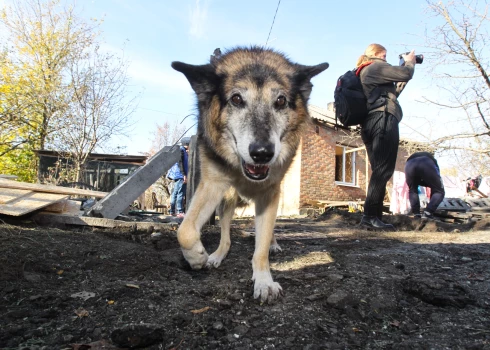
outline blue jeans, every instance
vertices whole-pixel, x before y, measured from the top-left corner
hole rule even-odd
[[[184,199],[186,191],[186,184],[185,184],[183,179],[177,179],[179,180],[175,180],[173,191],[171,195],[170,206],[170,214],[175,214],[184,213]]]

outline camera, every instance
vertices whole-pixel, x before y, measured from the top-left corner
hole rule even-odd
[[[407,55],[411,52],[405,52],[407,53],[400,54],[399,57],[400,60],[399,63],[400,66],[404,66],[405,62],[403,55]],[[416,60],[416,64],[422,64],[424,57],[421,53],[420,55],[415,55]]]

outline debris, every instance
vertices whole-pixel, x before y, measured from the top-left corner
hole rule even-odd
[[[243,325],[238,325],[233,331],[234,334],[237,339],[240,335],[241,336],[243,337],[249,330],[249,328],[247,326]]]
[[[88,311],[82,308],[77,308],[79,309],[74,310],[75,314],[80,318],[84,317],[88,317],[89,313]]]
[[[73,298],[80,298],[84,300],[85,301],[91,298],[96,296],[96,294],[92,292],[83,291],[81,292],[75,293],[71,295],[69,295]]]
[[[395,320],[391,322],[390,325],[391,325],[398,328],[400,326],[400,322]]]
[[[212,328],[219,331],[219,330],[223,330],[224,328],[224,324],[222,322],[218,321],[213,323]]]
[[[410,278],[402,282],[402,287],[404,292],[413,296],[427,303],[440,307],[451,306],[463,308],[467,305],[474,305],[476,302],[476,298],[468,289],[461,285],[453,282],[448,282],[443,279],[432,278],[430,279],[420,279]]]
[[[132,288],[139,289],[141,288],[137,285],[133,284],[126,284],[125,286],[129,288]]]
[[[323,298],[325,296],[321,294],[313,294],[305,298],[310,301],[315,301]]]
[[[161,240],[163,237],[162,233],[160,232],[153,232],[150,237],[150,241],[154,242],[157,241]]]
[[[350,302],[352,298],[350,294],[346,292],[340,290],[330,295],[327,299],[327,303],[334,307],[343,307]]]

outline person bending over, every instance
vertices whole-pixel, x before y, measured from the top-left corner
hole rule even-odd
[[[417,152],[408,157],[405,167],[405,171],[406,181],[409,188],[409,199],[413,213],[416,217],[420,217],[424,220],[433,219],[433,215],[444,198],[445,192],[437,161],[431,153],[427,152]],[[431,189],[430,200],[422,215],[420,212],[420,201],[418,193],[418,186],[428,187]]]

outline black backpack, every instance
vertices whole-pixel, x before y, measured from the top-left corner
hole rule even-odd
[[[361,67],[348,71],[338,79],[334,94],[334,100],[336,119],[336,125],[338,120],[343,126],[347,127],[361,124],[368,114],[367,101],[363,91],[361,82],[357,72],[359,70],[371,63],[370,61],[369,63],[361,66]]]

